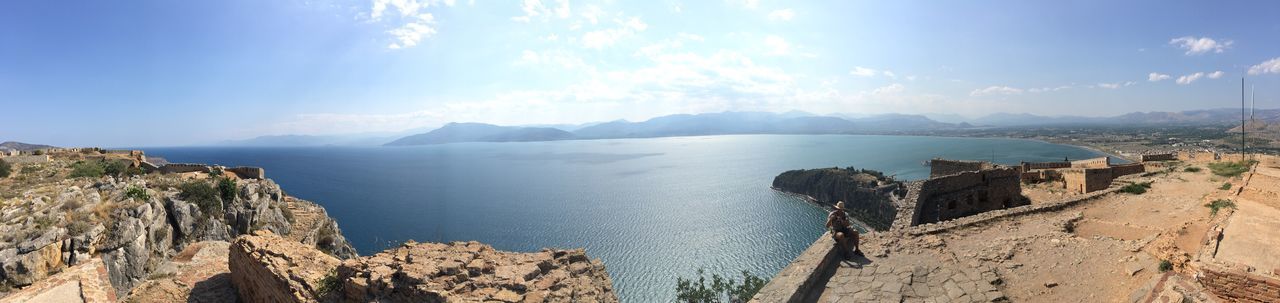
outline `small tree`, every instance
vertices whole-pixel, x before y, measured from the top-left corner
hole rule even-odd
[[[218,190],[223,201],[226,203],[233,201],[238,194],[238,190],[236,182],[229,178],[223,177],[218,179]]]
[[[9,176],[11,174],[12,168],[10,164],[1,159],[0,160],[0,178],[4,178]]]
[[[700,269],[697,272],[698,276],[696,280],[687,280],[683,278],[677,278],[677,300],[681,302],[700,303],[740,303],[749,301],[768,281],[753,275],[747,271],[742,271],[742,283],[738,284],[734,279],[722,277],[717,274],[713,274],[709,288],[704,274],[704,270]]]
[[[104,170],[104,174],[113,176],[117,177],[121,176],[125,172],[128,167],[124,163],[117,161],[106,161],[101,163]]]
[[[206,216],[210,216],[216,218],[222,216],[224,207],[219,199],[219,194],[217,190],[207,182],[199,181],[192,181],[179,186],[180,192],[179,197],[198,206]]]
[[[87,177],[96,178],[103,176],[105,173],[105,168],[100,161],[93,161],[89,162],[83,161],[78,161],[72,164],[72,171],[70,175],[71,178]]]

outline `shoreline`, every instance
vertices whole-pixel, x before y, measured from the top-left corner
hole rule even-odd
[[[824,210],[829,213],[829,212],[834,210],[833,206],[829,206],[820,202],[811,196],[802,194],[785,191],[772,186],[769,186],[771,190],[787,195],[801,198],[806,203]],[[851,224],[855,225],[854,227],[860,230],[864,234],[877,231],[865,223],[849,215],[849,217]]]

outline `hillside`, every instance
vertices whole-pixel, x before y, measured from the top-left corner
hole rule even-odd
[[[8,149],[22,151],[29,151],[38,149],[57,148],[54,146],[37,144],[33,144],[11,141],[7,141],[0,144],[0,150]]]
[[[813,202],[829,207],[840,201],[845,201],[850,216],[877,230],[888,230],[897,212],[892,200],[892,195],[904,193],[902,183],[875,171],[836,167],[838,168],[828,168],[786,171],[774,178],[771,186],[776,190],[805,196]]]
[[[399,146],[422,145],[468,142],[517,142],[562,140],[575,138],[573,134],[559,129],[538,127],[510,127],[479,123],[450,123],[438,129],[425,133],[404,137],[385,144],[387,146]]]

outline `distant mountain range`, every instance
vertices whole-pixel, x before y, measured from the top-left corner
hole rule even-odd
[[[569,124],[513,126],[503,126],[479,123],[451,123],[430,131],[421,130],[396,134],[387,133],[323,136],[294,135],[266,136],[246,140],[226,141],[218,145],[255,146],[398,146],[440,144],[464,142],[516,142],[582,139],[637,138],[738,134],[878,134],[917,133],[934,130],[960,130],[972,128],[1052,126],[1151,126],[1182,125],[1227,125],[1239,122],[1239,109],[1225,108],[1176,112],[1136,112],[1109,117],[1055,116],[997,113],[977,118],[967,118],[953,114],[929,114],[925,115],[895,114],[868,115],[848,114],[818,115],[797,111],[781,113],[757,112],[733,112],[667,115],[638,122],[621,120],[573,125]],[[1280,109],[1255,110],[1255,116],[1280,117]]]
[[[0,150],[7,150],[30,151],[38,149],[52,148],[56,148],[55,146],[35,144],[31,144],[13,141],[7,141],[0,144]]]

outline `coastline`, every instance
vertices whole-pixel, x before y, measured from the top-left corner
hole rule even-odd
[[[772,186],[770,186],[770,189],[783,194],[800,198],[808,204],[822,209],[825,211],[829,212],[834,210],[833,206],[828,205],[821,203],[814,197],[807,195],[785,191]],[[849,217],[851,224],[855,225],[854,227],[863,233],[875,232],[876,230],[857,218]]]

